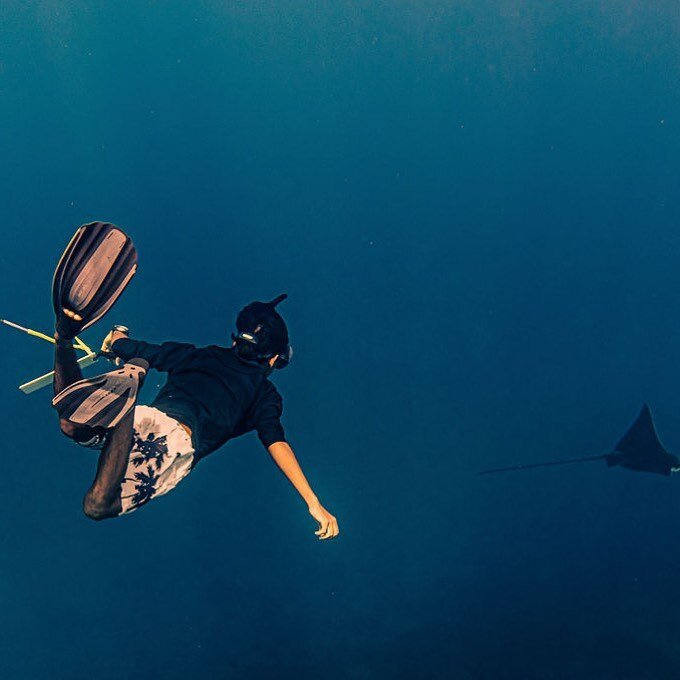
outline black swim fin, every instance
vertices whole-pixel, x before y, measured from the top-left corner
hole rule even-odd
[[[114,224],[94,222],[82,226],[78,229],[60,259],[53,278],[52,295],[57,331],[61,337],[72,338],[102,318],[119,297],[134,275],[137,268],[137,252],[130,238]],[[65,314],[65,309],[74,314],[74,319]]]
[[[148,361],[134,357],[121,368],[108,373],[79,381],[67,387],[54,397],[52,402],[60,417],[73,423],[92,427],[113,428],[134,408],[138,393],[149,367]]]

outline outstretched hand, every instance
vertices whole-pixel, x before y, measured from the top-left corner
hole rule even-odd
[[[339,533],[338,523],[336,518],[324,508],[319,502],[309,506],[309,511],[312,516],[319,524],[319,528],[315,533],[319,538],[319,540],[324,540],[336,537]]]

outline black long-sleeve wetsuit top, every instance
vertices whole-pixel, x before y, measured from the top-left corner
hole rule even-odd
[[[280,419],[282,412],[282,399],[275,387],[269,380],[267,367],[241,360],[232,349],[215,346],[198,348],[190,344],[168,342],[158,345],[122,337],[113,344],[113,352],[125,361],[137,357],[145,359],[151,368],[168,373],[167,382],[150,405],[191,428],[196,462],[219,448],[230,439],[255,430],[265,448],[278,441],[286,441]]]

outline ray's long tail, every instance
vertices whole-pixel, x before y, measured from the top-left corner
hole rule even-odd
[[[507,467],[485,470],[478,473],[478,476],[485,475],[507,472],[524,470],[528,469],[544,467],[549,467],[580,463],[606,459],[608,454],[602,455],[576,458],[559,461],[525,464],[521,464]]]

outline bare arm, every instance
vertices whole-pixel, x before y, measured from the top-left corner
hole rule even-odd
[[[276,442],[268,447],[268,451],[278,466],[289,480],[307,504],[310,513],[319,524],[316,534],[322,540],[335,537],[339,532],[337,519],[323,507],[312,490],[299,464],[291,447],[285,442]]]

